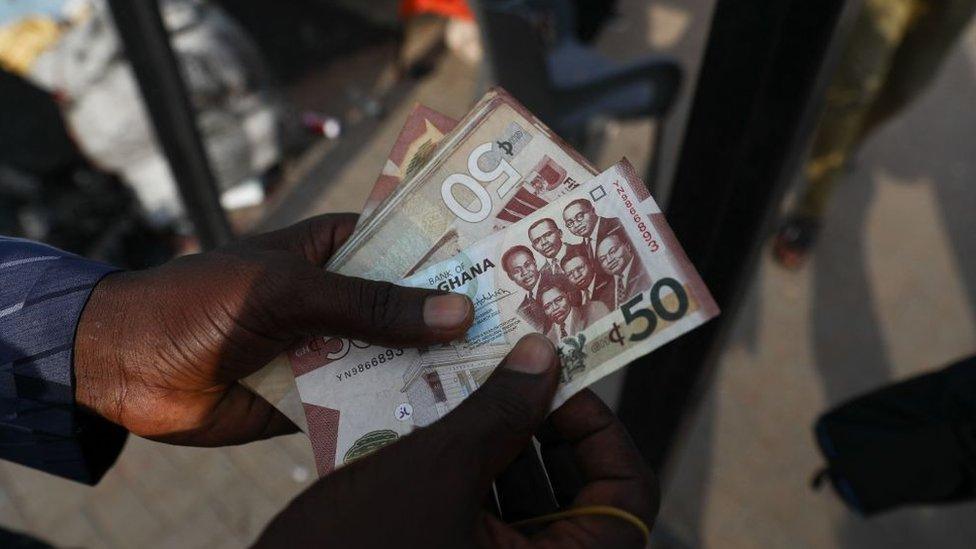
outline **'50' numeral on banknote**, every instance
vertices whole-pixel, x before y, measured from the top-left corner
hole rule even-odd
[[[478,164],[478,160],[492,150],[493,143],[488,142],[480,145],[471,152],[467,160],[467,167],[470,174],[464,173],[455,173],[448,176],[442,184],[441,193],[443,199],[448,208],[459,218],[470,223],[478,223],[488,218],[492,210],[492,200],[490,194],[480,183],[488,183],[493,181],[504,174],[508,177],[497,190],[498,198],[503,198],[516,186],[521,179],[521,174],[507,161],[499,156],[499,164],[492,170],[485,172]],[[478,201],[478,209],[471,209],[461,204],[457,199],[454,193],[455,185],[461,185],[475,195]]]
[[[642,330],[631,334],[629,340],[635,342],[643,340],[653,334],[657,326],[658,318],[667,321],[676,321],[683,317],[689,308],[689,299],[682,285],[675,278],[666,277],[656,282],[648,292],[650,299],[651,308],[633,309],[644,300],[644,294],[640,293],[620,307],[625,321],[628,326],[638,319],[644,319],[648,325]],[[663,303],[661,293],[664,288],[668,288],[672,290],[677,302],[675,310],[671,311]],[[611,342],[614,338],[611,333]]]

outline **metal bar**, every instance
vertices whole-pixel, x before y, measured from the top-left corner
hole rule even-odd
[[[116,27],[124,45],[154,126],[157,138],[167,158],[188,215],[194,225],[202,246],[207,249],[229,242],[233,235],[220,203],[216,183],[197,127],[193,109],[165,28],[162,19],[158,3],[154,0],[108,0]]]
[[[617,411],[652,467],[661,470],[682,428],[686,412],[694,406],[712,376],[718,356],[758,264],[758,252],[812,133],[820,100],[839,51],[837,37],[846,33],[858,5],[840,0],[756,0],[749,2],[718,0],[667,212],[672,228],[724,312],[703,327],[661,348],[628,369]]]

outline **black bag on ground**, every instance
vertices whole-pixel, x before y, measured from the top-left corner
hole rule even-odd
[[[939,371],[886,386],[841,405],[821,416],[814,427],[817,442],[828,463],[827,468],[814,481],[815,486],[826,476],[846,503],[863,514],[868,515],[910,504],[958,502],[976,497],[976,355]]]

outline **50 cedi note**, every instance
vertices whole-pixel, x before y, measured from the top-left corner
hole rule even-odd
[[[713,317],[719,312],[712,297],[675,239],[660,210],[629,163],[625,159],[604,172],[485,237],[470,243],[452,257],[415,268],[399,283],[468,294],[475,306],[475,321],[464,340],[426,350],[385,348],[341,338],[318,338],[289,353],[320,473],[325,474],[441,417],[478,388],[518,339],[529,332],[543,332],[558,346],[563,372],[554,406],[558,406],[577,391]]]

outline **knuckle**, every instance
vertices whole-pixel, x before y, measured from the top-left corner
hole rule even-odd
[[[305,222],[303,226],[302,235],[298,240],[302,255],[306,258],[314,263],[319,263],[321,252],[322,247],[320,241],[322,231],[319,230],[319,224],[314,220],[310,220]]]
[[[485,392],[479,405],[482,411],[482,418],[504,432],[519,436],[532,434],[535,422],[533,420],[537,414],[532,405],[517,392],[509,390],[505,386],[498,385]]]
[[[397,288],[391,284],[363,280],[359,289],[360,306],[373,329],[381,332],[393,329],[397,326],[404,303],[401,295]]]
[[[266,284],[277,293],[277,299],[293,299],[295,291],[308,282],[309,270],[303,263],[286,254],[274,254],[278,256],[274,261],[270,262],[262,267],[262,282]]]
[[[249,294],[255,305],[260,305],[266,310],[262,313],[283,321],[285,316],[293,311],[293,307],[283,307],[282,304],[299,303],[310,293],[315,291],[317,273],[312,269],[294,256],[285,252],[271,252],[263,255],[260,261],[251,264],[252,277],[249,282]]]
[[[355,224],[357,216],[353,214],[326,214],[307,221],[305,229],[305,255],[309,260],[318,265],[325,263],[333,254],[340,242],[345,241]]]

